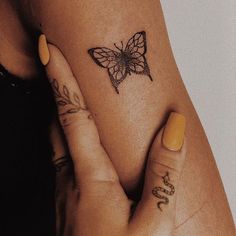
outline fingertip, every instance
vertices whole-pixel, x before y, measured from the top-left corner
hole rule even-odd
[[[67,84],[72,90],[79,90],[78,85],[74,76],[69,65],[60,49],[54,45],[50,43],[48,43],[48,48],[50,55],[50,60],[47,64],[46,67],[46,71],[49,79],[52,80],[56,80],[62,84],[65,85]]]
[[[180,151],[182,147],[183,146],[185,133],[186,121],[185,117],[181,114],[176,112],[171,112],[171,113],[165,126],[164,131],[162,138],[162,145],[166,148],[171,151]]]
[[[185,134],[186,124],[186,120],[184,116],[182,114],[174,112],[171,112],[166,123],[158,132],[155,138],[153,143],[152,148],[156,149],[161,147],[162,148],[168,151],[173,152],[182,152],[186,150],[186,138]]]
[[[42,33],[39,37],[38,42],[38,50],[39,56],[41,63],[45,66],[49,63],[50,57],[49,49],[48,46],[46,36],[43,34]]]
[[[59,67],[62,66],[65,66],[61,64],[65,64],[65,60],[64,57],[61,52],[57,47],[50,43],[48,43],[48,48],[50,56],[50,60],[46,66],[48,67],[52,66],[56,67],[55,66]],[[63,69],[61,68],[57,68],[61,70]]]
[[[167,122],[165,126],[161,128],[156,137],[153,143],[150,151],[149,160],[149,167],[158,175],[163,174],[168,170],[169,172],[173,172],[173,174],[177,180],[179,175],[182,170],[184,162],[186,158],[186,153],[187,153],[186,149],[185,124],[185,118],[181,114],[175,113],[171,113],[170,117]]]
[[[48,42],[45,34],[41,34],[39,37],[38,42],[38,52],[41,63],[47,68],[53,67],[57,67],[57,69],[61,70],[61,66],[65,67],[66,65],[64,57],[59,49],[54,45]]]

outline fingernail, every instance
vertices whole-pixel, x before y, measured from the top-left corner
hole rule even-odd
[[[165,127],[164,129],[164,133],[162,139],[162,145],[166,148],[172,151],[179,151],[183,145],[186,122],[186,121],[184,116],[178,113],[174,112],[172,112],[169,117]]]
[[[38,50],[40,59],[42,64],[45,66],[48,64],[50,57],[49,49],[48,48],[46,36],[43,34],[41,34],[38,41]]]

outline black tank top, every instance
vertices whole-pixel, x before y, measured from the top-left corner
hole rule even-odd
[[[48,130],[54,105],[47,79],[23,80],[9,73],[4,67],[0,65],[0,214],[1,218],[0,223],[0,235],[5,236],[12,235],[51,236],[55,235],[55,217],[54,200],[55,172],[51,163],[51,156],[52,152],[49,140],[49,134]]]

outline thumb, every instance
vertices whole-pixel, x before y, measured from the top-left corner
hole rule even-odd
[[[174,225],[175,208],[176,196],[176,192],[178,189],[179,178],[182,170],[186,155],[186,146],[184,138],[185,128],[185,117],[178,113],[172,112],[170,115],[166,124],[157,135],[151,147],[146,169],[145,182],[142,198],[134,216],[134,220],[149,227],[152,225],[154,231],[158,230],[158,232],[163,229],[165,233],[171,231]],[[159,227],[157,227],[157,223],[159,223]]]

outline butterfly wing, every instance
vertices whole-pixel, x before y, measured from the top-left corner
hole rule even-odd
[[[88,50],[88,52],[95,62],[95,63],[104,68],[108,68],[112,67],[117,63],[117,59],[119,58],[120,53],[115,51],[108,48],[102,47],[98,47],[96,48],[92,48]]]
[[[129,71],[130,71],[137,74],[143,74],[149,76],[149,77],[152,81],[152,78],[150,74],[150,70],[146,59],[145,56],[147,50],[146,39],[146,35],[145,31],[141,31],[141,32],[136,33],[128,42],[125,49],[126,56],[127,54],[129,58],[127,68],[128,66]]]
[[[125,51],[132,53],[130,54],[138,52],[139,53],[142,55],[144,55],[145,54],[147,50],[146,41],[146,35],[145,31],[140,31],[142,32],[138,32],[131,38],[130,38],[126,46]]]
[[[124,64],[120,62],[115,65],[109,68],[108,69],[108,73],[113,86],[114,86],[115,89],[118,94],[119,94],[118,87],[121,82],[127,77],[127,70],[125,64]]]
[[[95,62],[95,63],[104,68],[107,68],[110,79],[117,93],[119,93],[118,88],[119,84],[126,78],[127,74],[126,66],[125,65],[121,59],[122,55],[122,53],[103,47],[98,47],[96,48],[92,48],[88,50],[88,52]]]

